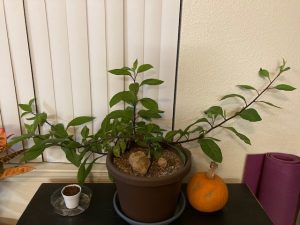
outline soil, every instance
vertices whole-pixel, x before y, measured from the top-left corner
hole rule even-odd
[[[145,177],[158,177],[170,175],[174,173],[178,170],[184,166],[184,165],[181,159],[173,150],[165,149],[162,153],[160,157],[164,158],[167,162],[167,165],[163,167],[158,165],[158,159],[154,159],[151,164]],[[132,152],[139,151],[144,151],[146,154],[146,150],[142,148],[136,147],[126,152],[120,157],[116,157],[113,162],[116,167],[121,171],[128,174],[138,176],[142,176],[134,173],[128,160],[129,156]]]
[[[80,190],[78,187],[74,186],[70,186],[66,187],[63,191],[63,194],[67,196],[72,196],[77,194]]]

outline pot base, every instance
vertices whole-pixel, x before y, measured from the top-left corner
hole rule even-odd
[[[139,222],[132,219],[128,217],[122,212],[119,202],[117,192],[115,192],[113,199],[113,205],[115,210],[120,217],[124,220],[131,225],[167,225],[169,224],[178,218],[183,212],[185,208],[186,204],[186,199],[183,193],[181,191],[180,197],[177,204],[175,212],[173,216],[163,221],[151,223]]]

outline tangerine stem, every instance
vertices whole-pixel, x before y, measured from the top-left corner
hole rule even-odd
[[[214,179],[215,175],[215,172],[218,167],[218,164],[213,161],[210,163],[210,168],[208,172],[207,173],[208,178],[210,179]]]

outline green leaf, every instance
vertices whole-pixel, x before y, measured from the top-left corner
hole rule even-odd
[[[114,95],[111,99],[109,105],[110,103],[110,107],[112,107],[121,101],[123,101],[129,104],[133,105],[135,103],[136,99],[134,95],[129,91],[124,91],[120,92]]]
[[[292,91],[296,89],[296,88],[293,87],[289,85],[285,84],[280,84],[274,87],[274,88],[278,90],[288,91]]]
[[[89,128],[86,126],[84,126],[81,131],[81,136],[85,139],[88,137],[89,133]]]
[[[282,108],[280,107],[275,105],[269,102],[263,101],[256,101],[259,103],[263,103],[277,108]]]
[[[236,86],[242,89],[250,90],[254,90],[257,91],[255,88],[249,85],[238,85]]]
[[[33,140],[35,144],[38,144],[43,141],[41,139],[37,137],[33,137]]]
[[[33,120],[32,128],[33,132],[36,130],[39,125],[41,126],[46,122],[47,118],[47,114],[45,113],[38,113],[34,118],[33,116],[34,122]],[[31,118],[27,119],[29,120],[33,119]]]
[[[135,95],[137,95],[139,91],[139,83],[131,83],[129,86],[129,90]]]
[[[149,64],[144,64],[140,66],[139,65],[137,72],[137,73],[141,73],[151,69],[152,67],[153,69],[153,66]]]
[[[159,111],[145,110],[140,110],[138,113],[138,115],[144,119],[149,120],[151,120],[151,118],[161,118],[161,115],[157,112]]]
[[[59,123],[60,124],[53,125],[51,128],[51,130],[53,134],[56,138],[64,138],[68,137],[68,134],[66,130],[65,129],[63,124]]]
[[[216,138],[210,137],[205,136],[207,137],[204,138],[213,140],[219,142],[222,140]]]
[[[86,157],[84,161],[81,164],[78,171],[77,175],[77,179],[80,184],[83,184],[84,182],[91,170],[93,165],[98,158],[95,158],[86,168],[87,161],[89,157]]]
[[[32,160],[36,158],[43,153],[43,152],[46,148],[47,147],[44,143],[43,141],[33,146],[25,152],[23,158],[22,157],[21,162],[27,162]]]
[[[64,142],[66,148],[75,149],[81,147],[81,144],[71,139],[72,140],[69,139],[68,141]]]
[[[205,118],[201,118],[199,119],[193,123],[189,125],[185,128],[183,132],[186,133],[190,130],[190,128],[198,123],[204,122],[209,124],[209,121]],[[195,131],[200,131],[205,130],[200,126],[196,127],[198,128],[192,130],[190,133],[197,132]]]
[[[220,99],[223,100],[228,98],[237,97],[241,99],[246,103],[244,104],[247,104],[246,100],[242,95],[236,94],[229,94],[224,96]]]
[[[34,117],[26,118],[26,120],[35,120],[36,118],[36,116],[32,116]]]
[[[210,139],[199,139],[198,142],[200,145],[204,153],[211,159],[216,162],[221,163],[223,158],[222,155],[221,149],[219,147],[215,142],[214,140]]]
[[[27,133],[31,133],[34,132],[33,127],[32,125],[24,123],[24,125],[27,131]]]
[[[251,145],[251,142],[249,138],[243,134],[238,132],[235,128],[231,127],[223,127],[226,129],[232,132],[237,136],[243,141],[247,144]]]
[[[205,131],[203,127],[199,126],[197,126],[197,127],[190,131],[189,133],[193,133],[198,131],[200,133],[204,133],[204,131]]]
[[[219,117],[219,115],[223,117],[224,115],[223,116],[223,111],[222,107],[218,106],[214,106],[210,107],[207,111],[206,109],[205,114],[210,118],[215,117],[213,118],[217,118],[218,115]]]
[[[18,104],[18,105],[23,111],[28,112],[32,112],[32,109],[30,105],[26,104]]]
[[[192,133],[193,133],[197,131],[201,131],[204,130],[201,126],[197,126],[196,128],[189,132],[189,131],[191,127],[196,125],[197,123],[206,122],[204,123],[209,123],[207,119],[205,118],[201,118],[199,119],[195,122],[187,126],[183,131],[183,133],[189,133],[187,132]]]
[[[201,118],[197,120],[196,123],[199,123],[204,122],[209,124],[209,121],[205,118]]]
[[[24,112],[21,114],[21,118],[22,117],[26,115],[32,113],[30,112]]]
[[[163,81],[158,79],[145,79],[147,80],[143,80],[140,86],[145,85],[159,85],[163,83]]]
[[[264,69],[260,68],[259,72],[259,76],[263,78],[267,78],[265,77],[269,78],[269,71]]]
[[[280,67],[280,71],[283,72],[290,69],[290,67],[285,68],[286,64],[286,62],[284,58],[283,57],[283,61],[281,66]]]
[[[20,142],[28,139],[32,137],[32,134],[24,134],[22,135],[17,137],[13,137],[8,143],[8,147],[9,145],[10,147]]]
[[[248,108],[250,109],[247,109],[243,111],[240,113],[240,117],[242,117],[242,118],[251,122],[255,122],[260,121],[262,120],[260,116],[256,110],[252,108]]]
[[[24,157],[21,160],[21,162],[26,161],[30,161],[34,159],[43,153],[43,151],[47,148],[52,146],[56,146],[62,142],[63,141],[65,141],[65,139],[46,139],[34,145],[30,148],[24,153]]]
[[[124,70],[131,71],[131,68],[127,67],[123,67],[120,69]]]
[[[77,179],[80,184],[83,184],[88,174],[86,172],[85,163],[86,161],[82,163],[81,164],[78,170],[77,175]]]
[[[32,106],[33,102],[34,104],[35,98],[32,98],[29,102],[29,105]]]
[[[81,166],[80,165],[80,156],[76,153],[76,149],[66,148],[68,147],[62,147],[62,148],[65,153],[67,160],[68,160],[74,165],[77,167]]]
[[[90,172],[94,164],[99,157],[97,158],[96,158],[90,163],[89,164],[87,168],[86,169],[86,174],[88,175]]]
[[[95,117],[87,116],[81,116],[77,117],[72,120],[68,123],[67,128],[71,126],[78,126],[89,122],[93,120],[94,118]]]
[[[117,110],[110,112],[107,116],[107,118],[111,119],[115,119],[122,118],[126,120],[130,120],[132,117],[132,112],[128,110]],[[103,126],[108,124],[103,123]]]
[[[287,67],[283,69],[282,68],[282,72],[284,72],[290,70],[290,67]]]
[[[179,133],[181,132],[178,130],[173,130],[168,132],[167,132],[165,136],[165,139],[168,141],[173,141],[174,137]]]
[[[120,146],[116,145],[113,147],[113,153],[115,157],[120,157],[120,155],[121,151]]]
[[[162,133],[163,129],[161,129],[158,125],[153,123],[148,123],[150,124],[145,125],[146,130],[150,133],[160,133],[158,134]]]
[[[158,103],[154,100],[150,98],[143,98],[141,99],[140,100],[141,104],[146,108],[150,110],[152,110],[157,111],[158,109]]]
[[[136,71],[138,64],[138,59],[136,59],[133,64],[133,69],[132,67],[133,71]]]
[[[120,69],[115,69],[107,71],[115,75],[129,75],[130,77],[131,73],[127,70],[125,69],[127,68],[124,68]]]
[[[47,114],[45,113],[39,113],[39,115],[38,113],[36,117],[38,117],[36,119],[39,125],[43,125],[46,121],[47,119]]]
[[[124,153],[127,147],[126,142],[125,143],[124,139],[120,139],[118,143],[119,147],[120,145],[120,149],[123,155],[123,153]]]
[[[41,142],[46,140],[50,138],[50,134],[45,134],[47,135],[37,135],[34,137],[33,138],[35,144],[40,144]]]
[[[284,68],[286,64],[286,61],[283,57],[282,60],[283,61],[281,67],[280,65],[280,69],[283,69]]]

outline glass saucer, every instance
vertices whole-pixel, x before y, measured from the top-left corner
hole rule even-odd
[[[54,212],[60,215],[65,216],[74,216],[80,214],[86,210],[89,206],[92,195],[92,193],[91,189],[85,186],[81,186],[82,191],[81,194],[79,204],[79,206],[73,209],[68,209],[65,205],[64,199],[63,198],[61,194],[62,187],[54,191],[50,199],[51,204],[54,208]]]
[[[175,212],[173,216],[163,221],[158,222],[148,223],[136,221],[128,217],[122,212],[119,202],[117,194],[117,192],[115,192],[113,199],[113,205],[115,210],[120,217],[124,220],[131,225],[166,225],[170,224],[178,218],[183,212],[186,206],[186,200],[184,194],[181,192],[180,198],[179,198]]]

